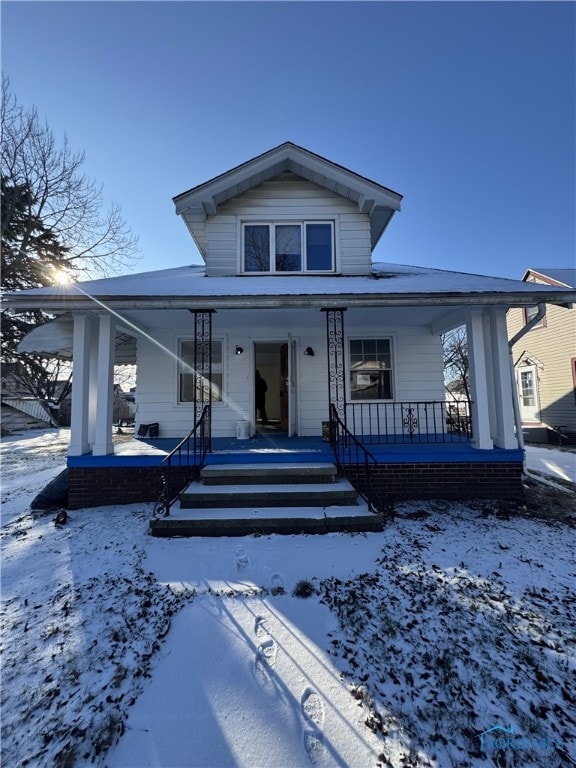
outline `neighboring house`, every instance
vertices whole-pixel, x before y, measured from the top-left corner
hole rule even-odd
[[[548,305],[544,316],[513,346],[513,358],[523,430],[527,440],[542,442],[576,442],[576,306],[566,307]],[[527,283],[553,287],[576,288],[576,268],[561,268],[555,269],[534,267],[527,270],[522,279]],[[538,313],[538,305],[528,307],[510,308],[507,318],[510,339]]]
[[[8,363],[2,366],[2,373],[0,381],[1,403],[1,428],[3,436],[17,432],[49,426],[56,426],[56,422],[52,416],[47,405],[25,391],[15,375],[13,365]]]
[[[372,486],[380,498],[495,496],[520,495],[522,457],[515,431],[506,321],[508,308],[574,301],[576,294],[568,288],[373,261],[373,251],[400,206],[401,194],[288,142],[173,198],[177,209],[205,261],[203,266],[188,266],[58,287],[28,290],[7,298],[14,310],[39,307],[59,315],[52,325],[51,351],[74,359],[71,441],[69,455],[71,507],[155,499],[159,491],[160,461],[197,424],[197,428],[183,452],[170,459],[174,464],[294,461],[304,463],[334,457],[340,471],[365,490],[368,464]],[[473,404],[461,423],[446,412],[441,334],[464,323],[467,327]],[[147,442],[124,443],[117,454],[112,441],[112,375],[114,361],[137,364],[137,431]],[[267,381],[267,425],[256,419],[255,370]],[[46,328],[25,338],[25,348],[45,351]]]

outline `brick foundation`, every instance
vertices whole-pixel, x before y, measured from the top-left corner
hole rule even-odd
[[[125,466],[123,467],[70,467],[68,471],[69,475],[69,509],[157,501],[162,487],[160,468],[147,466],[135,467]],[[179,491],[186,485],[190,472],[188,468],[173,468],[173,482],[175,491]]]
[[[383,464],[372,468],[372,491],[376,498],[387,500],[428,499],[513,498],[522,497],[522,464],[518,462],[491,462],[489,463],[447,463]],[[361,472],[353,467],[349,467],[345,475],[352,481],[361,482]]]
[[[522,466],[520,462],[489,462],[485,463],[415,463],[378,465],[372,469],[372,487],[375,497],[386,500],[421,499],[517,498],[522,496]],[[157,501],[161,488],[160,468],[152,466],[124,467],[69,467],[69,509],[89,507]],[[189,470],[174,468],[174,489],[181,490],[185,485]],[[353,482],[361,482],[361,471],[352,466],[347,469],[346,476]]]

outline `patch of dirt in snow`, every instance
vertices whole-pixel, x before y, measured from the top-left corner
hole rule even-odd
[[[57,529],[49,516],[35,520],[30,514],[2,528],[3,572],[1,613],[2,627],[2,755],[5,766],[48,766],[62,768],[92,762],[115,742],[122,729],[127,707],[134,702],[150,672],[150,661],[169,629],[171,616],[187,597],[158,584],[152,574],[143,570],[145,536],[150,512],[134,506],[71,512],[65,527]]]
[[[480,757],[488,764],[525,767],[573,765],[576,755],[576,697],[573,686],[576,663],[576,635],[574,621],[576,608],[573,522],[531,520],[492,510],[481,503],[467,506],[442,502],[398,504],[396,518],[384,532],[386,542],[376,570],[346,581],[334,578],[322,582],[322,600],[338,615],[341,631],[332,635],[332,653],[345,671],[352,692],[368,709],[366,724],[385,739],[380,766],[473,766]],[[521,748],[493,750],[487,736],[482,744],[480,734],[496,726],[513,728]]]

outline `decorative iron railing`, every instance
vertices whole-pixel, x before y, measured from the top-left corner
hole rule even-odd
[[[343,476],[348,478],[357,491],[365,500],[370,511],[374,512],[372,481],[372,468],[378,464],[377,460],[348,429],[340,417],[334,404],[330,404],[330,410],[329,437],[338,470]]]
[[[162,461],[160,467],[162,483],[162,489],[153,511],[154,517],[163,517],[169,515],[171,506],[178,498],[190,481],[200,478],[200,472],[205,462],[206,454],[210,449],[210,404],[204,406],[199,418],[190,432]],[[175,478],[176,468],[179,468],[177,480]]]
[[[375,403],[347,403],[345,407],[346,427],[364,445],[450,443],[469,441],[472,437],[470,405],[467,401],[457,401],[450,403],[443,401],[409,401],[405,402]]]

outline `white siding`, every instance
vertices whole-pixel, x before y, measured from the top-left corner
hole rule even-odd
[[[267,182],[219,206],[217,215],[208,217],[206,225],[207,255],[206,263],[208,276],[236,275],[238,271],[238,256],[240,236],[240,224],[243,218],[249,216],[271,221],[283,218],[302,220],[308,217],[334,220],[336,228],[336,243],[339,271],[343,274],[369,274],[371,269],[370,225],[368,215],[359,213],[357,206],[350,201],[314,184],[294,176],[289,176],[285,179]]]
[[[212,433],[214,437],[235,435],[237,420],[253,418],[253,378],[254,372],[253,341],[285,343],[290,332],[296,343],[296,369],[295,374],[298,408],[298,434],[308,437],[321,434],[322,421],[328,419],[328,394],[325,314],[318,311],[285,310],[276,314],[270,311],[268,323],[250,311],[220,312],[214,315],[213,337],[223,339],[225,402],[213,404]],[[346,356],[349,337],[392,336],[395,374],[395,400],[444,400],[441,337],[432,335],[427,328],[409,328],[378,326],[376,312],[372,313],[375,321],[369,324],[354,321],[354,310],[345,312]],[[143,339],[138,340],[137,423],[160,422],[160,437],[183,437],[192,426],[192,406],[177,404],[178,367],[175,358],[179,336],[190,337],[190,328],[183,328],[181,333],[165,330],[154,334],[156,339],[168,349],[165,353],[156,345]],[[313,347],[314,356],[303,355],[307,346]],[[236,344],[244,348],[243,355],[235,355]],[[269,391],[270,399],[278,395],[273,391]]]

